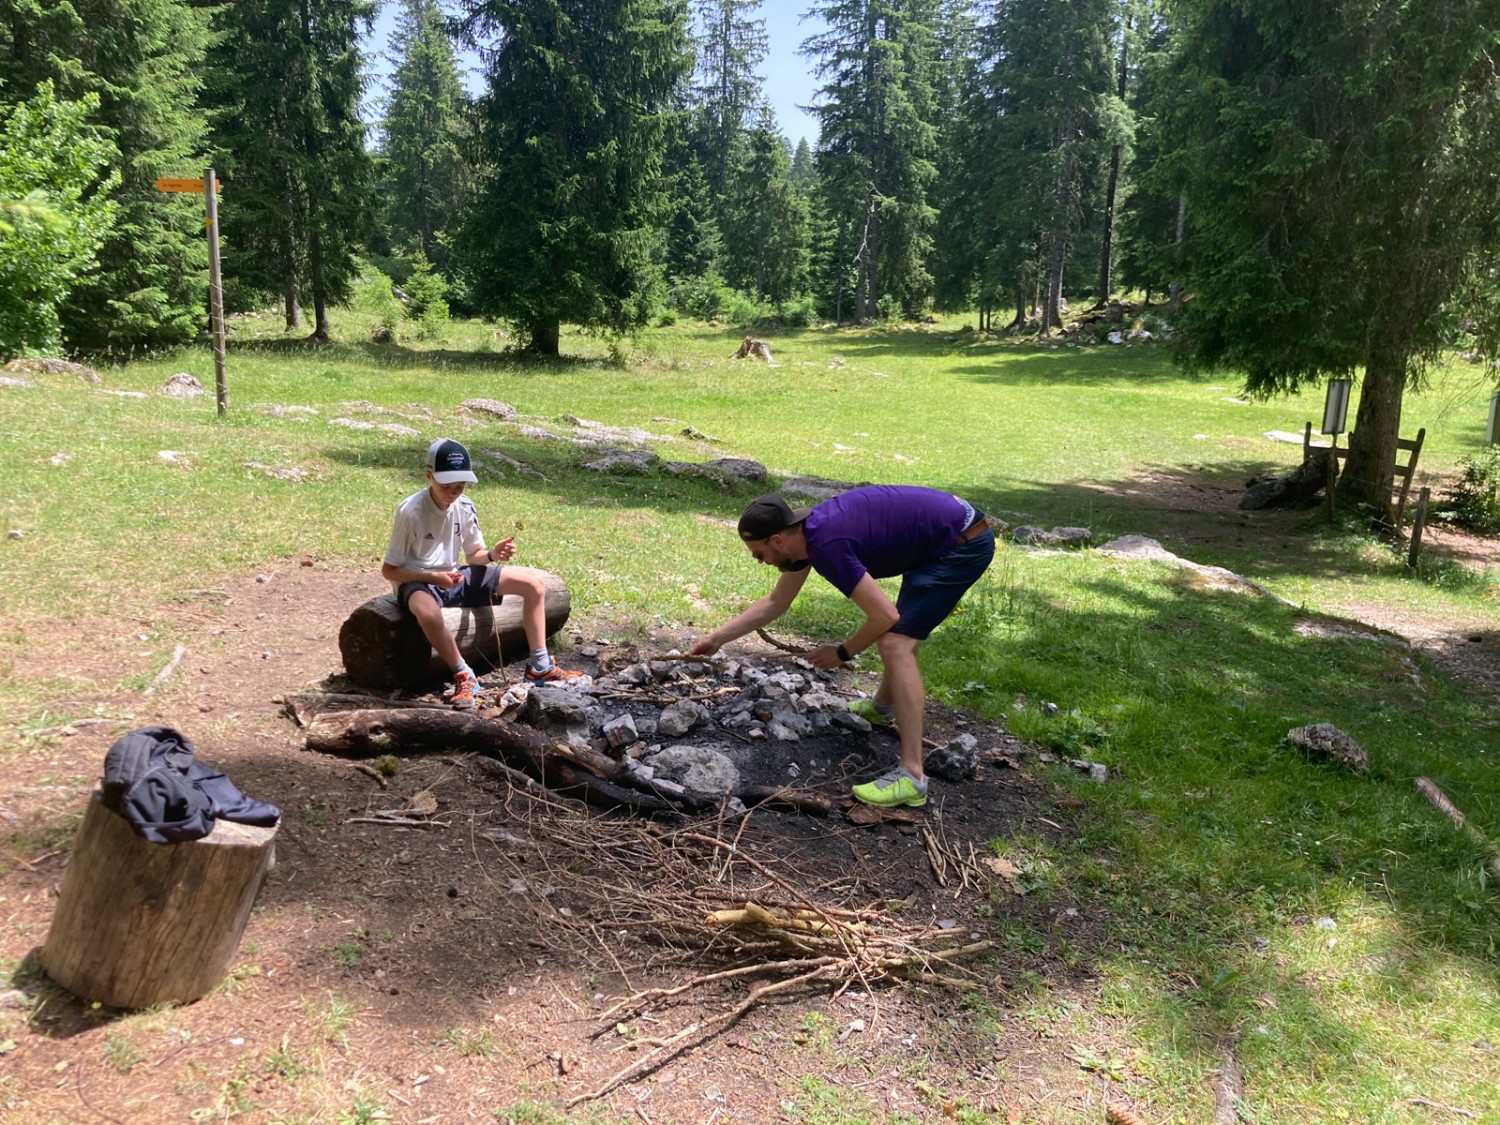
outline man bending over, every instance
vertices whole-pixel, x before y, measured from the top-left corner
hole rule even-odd
[[[996,544],[985,515],[954,495],[926,488],[901,486],[868,486],[851,490],[812,508],[792,509],[778,492],[756,499],[744,511],[738,523],[739,536],[755,560],[782,571],[771,592],[692,646],[690,654],[706,656],[784,615],[802,588],[810,566],[856,604],[866,619],[843,643],[818,645],[805,655],[816,668],[831,669],[875,645],[884,665],[874,700],[856,700],[849,709],[877,726],[895,725],[901,743],[899,768],[871,782],[852,787],[856,799],[882,807],[924,806],[927,788],[922,755],[924,688],[916,657],[919,644],[943,621],[991,563]],[[898,596],[894,605],[875,579],[902,575]]]

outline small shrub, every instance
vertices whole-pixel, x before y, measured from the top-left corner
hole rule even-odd
[[[418,334],[423,338],[432,338],[440,334],[449,323],[449,306],[447,300],[447,286],[444,280],[433,271],[425,256],[418,254],[413,262],[412,271],[405,288],[407,298],[406,319],[418,324]]]
[[[781,302],[776,315],[784,327],[805,328],[815,323],[818,318],[815,298],[809,294]]]
[[[402,318],[403,310],[401,303],[395,297],[391,278],[378,270],[369,267],[361,276],[354,288],[351,303],[354,310],[374,317],[378,322],[371,335],[375,342],[390,342],[394,340],[396,326]]]
[[[723,278],[712,270],[699,277],[682,279],[671,290],[671,302],[675,308],[693,317],[701,319],[713,319],[719,317],[732,293],[725,284]]]
[[[770,307],[748,295],[737,291],[730,291],[722,311],[722,318],[736,327],[749,327],[764,319],[775,315]]]
[[[1485,535],[1500,534],[1500,445],[1491,445],[1476,455],[1461,457],[1458,462],[1463,471],[1460,479],[1445,496],[1436,516],[1445,522]]]

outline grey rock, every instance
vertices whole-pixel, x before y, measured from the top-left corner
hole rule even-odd
[[[870,733],[873,729],[872,725],[866,719],[847,710],[832,712],[829,716],[831,723],[836,726],[861,733]]]
[[[689,790],[702,793],[733,792],[739,785],[739,773],[731,760],[721,749],[711,746],[676,745],[667,747],[646,760],[658,777],[677,782]]]
[[[657,731],[665,737],[679,737],[685,734],[698,724],[702,716],[698,707],[690,702],[680,702],[669,706],[662,711],[658,719]]]
[[[166,396],[184,399],[202,397],[205,392],[203,385],[193,376],[184,372],[179,372],[172,375],[161,388],[160,393]]]
[[[498,400],[483,398],[475,398],[463,401],[459,405],[459,409],[476,413],[486,414],[507,421],[512,421],[518,416],[515,408],[509,404]]]
[[[646,475],[660,459],[654,451],[643,449],[629,449],[609,448],[601,451],[603,455],[596,460],[584,462],[581,467],[600,473],[620,473]]]
[[[583,695],[567,687],[535,685],[528,694],[525,707],[526,722],[539,729],[554,729],[561,727],[582,726],[586,728],[588,724],[588,701]]]
[[[1314,757],[1328,758],[1358,774],[1365,774],[1369,768],[1368,754],[1353,738],[1332,724],[1324,722],[1291,729],[1286,736],[1289,745]]]
[[[639,739],[639,733],[632,715],[627,712],[605,722],[600,730],[610,747],[617,750],[629,745]]]
[[[1073,527],[1057,527],[1047,530],[1031,525],[1021,525],[1011,531],[1012,542],[1019,545],[1046,547],[1084,548],[1093,540],[1090,529]]]
[[[773,717],[766,727],[766,733],[772,739],[778,741],[800,741],[801,735],[798,731],[778,717]]]
[[[85,382],[96,384],[101,383],[101,378],[95,370],[85,365],[52,358],[18,358],[8,362],[2,370],[12,375],[71,375]]]
[[[809,476],[793,476],[783,481],[778,489],[788,500],[797,499],[820,501],[832,498],[859,486],[851,483]]]
[[[928,751],[924,759],[926,772],[944,780],[960,782],[972,779],[977,773],[979,761],[978,740],[973,736],[965,733],[959,735],[944,745]]]
[[[768,471],[765,465],[753,460],[742,458],[719,458],[703,463],[706,467],[716,470],[731,478],[749,483],[762,484],[767,480]]]

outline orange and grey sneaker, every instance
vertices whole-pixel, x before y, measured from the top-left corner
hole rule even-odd
[[[472,671],[462,670],[455,673],[453,690],[449,702],[454,709],[465,710],[474,708],[476,700],[477,677]]]
[[[539,669],[528,663],[524,675],[525,682],[536,684],[544,683],[563,684],[569,684],[583,677],[584,673],[576,671],[563,670],[555,661],[550,663],[545,669]]]

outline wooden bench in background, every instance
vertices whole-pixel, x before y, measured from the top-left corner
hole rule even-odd
[[[1414,439],[1398,438],[1396,460],[1394,470],[1393,489],[1398,491],[1395,499],[1391,506],[1393,526],[1399,529],[1403,523],[1404,512],[1421,450],[1425,439],[1425,427],[1419,429]],[[1314,447],[1312,440],[1312,421],[1305,424],[1303,443],[1305,461]],[[1335,460],[1341,464],[1347,458],[1349,450],[1343,446],[1333,450]],[[1404,465],[1400,459],[1403,452],[1409,454]]]

